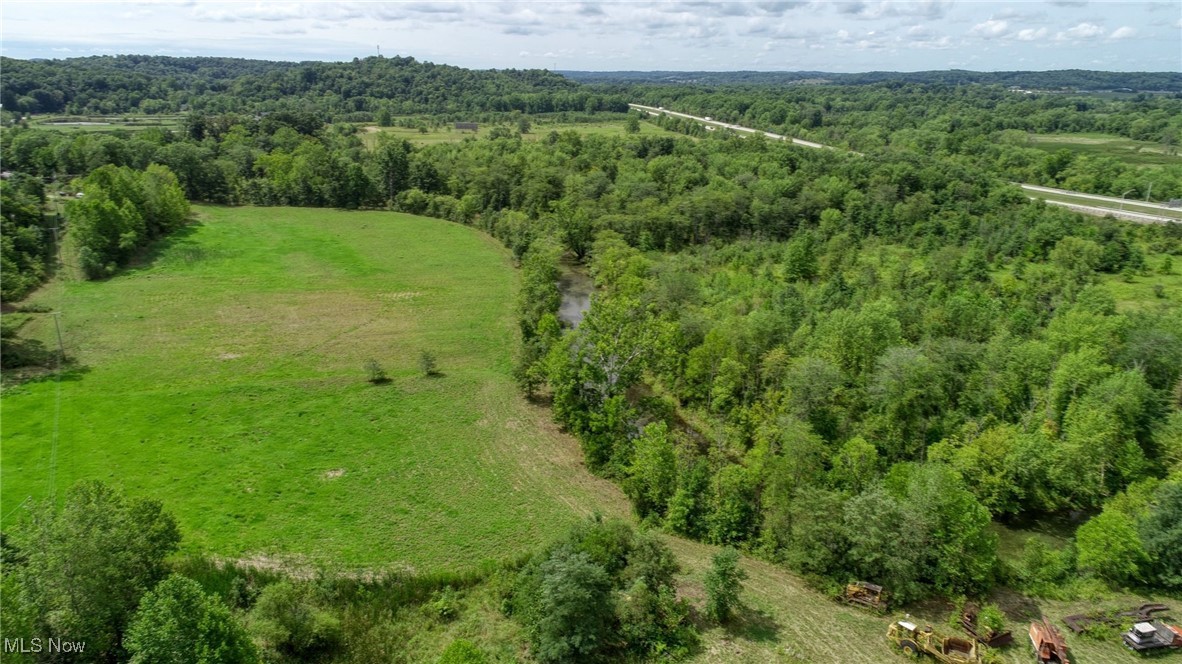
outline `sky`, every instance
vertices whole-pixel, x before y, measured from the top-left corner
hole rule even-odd
[[[210,2],[202,0],[120,2],[58,2],[51,0],[4,0],[0,5],[0,53],[13,58],[63,58],[98,54],[213,55],[281,60],[343,60],[380,54],[476,68],[539,68],[563,70],[733,70],[857,72],[968,69],[976,71],[1078,69],[1182,72],[1182,0],[1147,2],[1065,0],[1019,0],[1007,2],[971,2],[955,0],[767,1],[701,2],[425,2]]]

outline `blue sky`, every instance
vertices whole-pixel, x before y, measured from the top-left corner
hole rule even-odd
[[[838,72],[943,69],[1001,70],[1094,69],[1125,71],[1182,71],[1182,1],[1132,2],[1065,0],[1025,0],[1009,2],[966,2],[953,0],[824,2],[804,0],[741,2],[210,2],[198,0],[113,3],[4,0],[0,5],[3,55],[19,58],[56,58],[115,53],[230,56],[290,60],[340,60],[382,53],[476,68],[533,68],[603,70],[816,70]]]

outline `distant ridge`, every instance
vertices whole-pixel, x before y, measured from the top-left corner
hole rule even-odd
[[[740,71],[720,72],[698,71],[588,71],[560,70],[556,72],[571,80],[583,83],[643,83],[717,85],[738,84],[773,85],[817,83],[822,84],[860,85],[891,82],[954,85],[977,84],[991,84],[1043,90],[1154,92],[1182,92],[1182,72],[1112,72],[1071,69],[1050,71],[1015,71],[981,72],[965,70],[937,70],[913,72],[889,72],[839,73],[816,71]]]

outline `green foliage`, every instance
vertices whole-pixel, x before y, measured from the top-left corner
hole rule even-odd
[[[108,165],[94,171],[81,182],[83,198],[69,202],[67,209],[70,231],[78,250],[79,264],[89,278],[108,277],[151,240],[179,227],[188,218],[189,208],[176,178],[168,168],[154,164],[141,174],[129,168]]]
[[[675,451],[666,423],[656,422],[646,426],[641,435],[633,441],[633,455],[624,486],[638,513],[642,518],[652,515],[662,518],[677,486],[677,475]]]
[[[713,557],[712,566],[703,579],[706,592],[706,614],[708,618],[719,623],[729,622],[741,605],[742,583],[747,574],[740,568],[738,551],[730,547],[726,547]]]
[[[134,664],[245,664],[259,661],[258,653],[243,627],[220,600],[205,594],[197,582],[175,575],[159,584],[144,596],[128,628],[124,642]]]
[[[1160,587],[1177,589],[1182,587],[1182,481],[1176,479],[1162,483],[1152,497],[1147,513],[1138,522],[1138,535],[1151,564],[1142,566],[1146,571],[1147,580]]]
[[[674,575],[679,570],[670,549],[652,534],[637,534],[624,522],[593,519],[576,526],[567,539],[532,559],[519,574],[505,606],[511,615],[524,624],[529,633],[535,657],[542,661],[597,661],[618,658],[624,650],[643,655],[683,656],[698,640],[689,620],[689,605],[676,598]]]
[[[1046,596],[1052,593],[1053,589],[1069,579],[1075,572],[1074,549],[1053,550],[1045,541],[1036,537],[1030,537],[1025,541],[1020,560],[1017,566],[1017,580],[1024,591],[1039,596]]]
[[[439,375],[438,365],[436,357],[431,351],[424,350],[419,353],[418,363],[419,369],[423,377],[431,377]]]
[[[122,655],[122,637],[142,596],[167,576],[166,557],[175,551],[181,538],[175,520],[155,501],[140,499],[128,500],[101,481],[90,481],[77,484],[69,490],[59,513],[50,503],[40,508],[12,534],[25,557],[24,563],[11,571],[17,579],[19,601],[31,612],[39,633],[74,641],[85,641],[87,661],[105,661]]]
[[[442,622],[447,622],[455,619],[460,614],[459,596],[455,589],[448,587],[435,593],[430,601],[424,604],[424,610],[433,618]]]
[[[999,634],[1005,631],[1006,623],[1005,616],[999,607],[995,604],[990,603],[982,607],[979,612],[977,618],[978,625],[984,629],[986,633]]]
[[[40,208],[43,195],[39,181],[21,178],[16,181],[8,179],[0,181],[0,208],[3,212],[0,216],[0,269],[5,277],[0,282],[0,298],[7,302],[21,299],[40,283],[47,274],[47,261],[52,237],[43,222]]]
[[[389,382],[389,379],[384,369],[376,360],[371,358],[365,362],[365,370],[367,374],[369,382],[376,385]]]
[[[1136,526],[1127,515],[1113,510],[1106,510],[1080,527],[1077,532],[1078,566],[1081,572],[1118,584],[1125,584],[1141,578],[1141,567],[1149,560],[1137,532]]]
[[[279,581],[263,589],[249,615],[248,628],[262,648],[267,658],[276,658],[280,661],[302,661],[335,651],[340,647],[342,638],[340,620],[323,606],[314,595],[314,588],[304,584],[298,585],[289,581]]]
[[[436,664],[487,664],[489,660],[485,653],[469,641],[464,639],[457,639],[452,641],[436,661]]]

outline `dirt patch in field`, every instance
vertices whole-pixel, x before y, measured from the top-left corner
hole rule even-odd
[[[323,473],[323,478],[326,480],[331,480],[339,478],[343,476],[347,471],[343,468],[338,468],[329,470]]]

